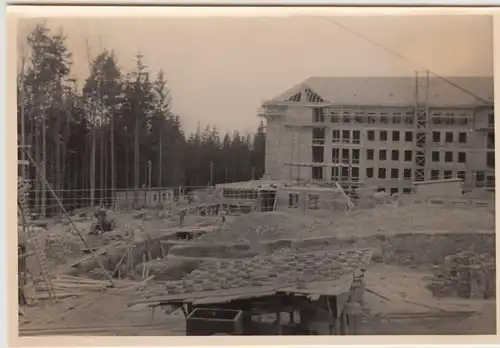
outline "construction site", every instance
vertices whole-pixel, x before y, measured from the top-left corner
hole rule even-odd
[[[417,71],[413,77],[363,78],[311,77],[261,105],[256,115],[265,123],[262,171],[256,176],[254,166],[245,166],[245,180],[228,180],[231,172],[243,171],[241,140],[230,161],[237,164],[219,170],[221,180],[214,180],[214,162],[199,170],[202,186],[187,184],[172,188],[162,183],[194,177],[184,166],[191,163],[179,157],[181,141],[174,138],[181,127],[163,103],[138,109],[149,100],[169,99],[142,94],[141,83],[150,86],[139,56],[136,76],[131,74],[124,97],[107,108],[103,105],[113,98],[103,98],[102,73],[88,79],[88,93],[78,98],[69,94],[56,118],[49,97],[46,106],[20,106],[21,135],[18,144],[18,304],[19,336],[89,335],[95,336],[330,335],[475,335],[496,334],[496,316],[494,126],[493,78],[443,77],[428,71]],[[182,145],[199,144],[193,166],[208,156],[194,136]],[[83,114],[81,123],[72,123],[73,112]],[[102,66],[110,67],[112,59],[102,54]],[[43,89],[29,88],[33,100],[43,100],[33,93]],[[51,123],[55,130],[46,134],[46,123]],[[153,109],[161,116],[146,119]],[[77,101],[89,100],[78,110]],[[213,157],[225,158],[225,151]]]
[[[173,196],[171,201],[111,208],[82,208],[68,213],[62,208],[59,217],[32,220],[24,197],[30,186],[20,178],[18,195],[19,221],[19,336],[52,335],[250,335],[491,334],[495,333],[495,234],[493,193],[484,190],[446,199],[415,194],[392,196],[373,190],[358,190],[358,198],[351,198],[338,184],[268,181],[264,180],[235,184],[197,190],[185,196]],[[425,192],[453,192],[455,180],[427,184],[434,188]],[[305,194],[317,197],[302,203]]]

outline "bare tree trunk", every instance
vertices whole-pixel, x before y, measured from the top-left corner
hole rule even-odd
[[[138,107],[134,107],[135,122],[134,139],[134,192],[135,190],[134,198],[134,202],[137,203],[138,201],[139,177],[140,174],[139,169],[139,118],[136,110],[137,108]]]
[[[25,130],[26,132],[25,126],[26,128],[25,121],[25,98],[24,87],[25,89],[24,82],[24,74],[25,58],[23,54],[21,65],[20,84],[20,98],[21,108],[20,112],[21,120],[21,142],[20,140],[21,145],[26,145],[26,137]],[[26,159],[26,154],[24,148],[21,152],[21,159],[23,163],[21,176],[25,179],[27,179],[27,166],[23,165]]]
[[[36,126],[35,125],[36,130],[35,137],[35,155],[36,153],[35,159],[37,163],[41,163],[41,131],[40,120],[35,120]],[[37,214],[41,214],[41,187],[40,174],[37,172],[35,175],[35,207]]]
[[[95,166],[96,162],[96,140],[95,113],[95,109],[92,104],[91,114],[92,112],[92,131],[91,148],[91,152],[90,175],[90,207],[94,208],[95,200],[95,170],[96,170]]]
[[[47,158],[46,135],[46,126],[45,111],[42,115],[42,176],[46,178],[47,176]],[[41,201],[41,213],[42,217],[46,218],[46,192],[47,188],[43,180],[39,178],[42,184]]]
[[[65,190],[70,187],[70,183],[72,183],[70,176],[73,172],[76,176],[77,174],[76,168],[73,170],[71,170],[72,159],[74,155],[73,153],[69,154],[68,151],[68,142],[70,134],[70,124],[71,110],[67,109],[65,113],[65,129],[64,131],[63,154],[62,158],[63,162],[62,166],[63,170],[63,176],[62,189]],[[68,192],[68,196],[72,196],[70,192]]]
[[[103,201],[106,190],[104,178],[104,177],[105,155],[106,157],[104,146],[104,123],[102,119],[103,115],[101,114],[100,132],[100,203],[101,207],[103,205]]]
[[[129,187],[129,152],[128,145],[125,149],[125,185],[128,191]]]
[[[82,206],[86,206],[87,198],[88,198],[87,194],[88,194],[87,188],[89,180],[88,175],[89,171],[88,160],[88,155],[89,157],[88,150],[89,146],[88,145],[88,141],[87,136],[85,136],[84,141],[84,153],[82,157],[82,174],[81,178],[82,180],[80,184],[78,186],[82,188],[84,190],[83,194],[77,191],[77,195],[83,195],[81,196],[84,200],[84,205]],[[79,208],[83,205],[79,204]],[[78,187],[74,188],[78,190]]]
[[[163,187],[162,178],[162,165],[163,161],[162,152],[162,132],[160,129],[159,140],[159,160],[158,181],[158,187]]]
[[[113,207],[115,208],[116,194],[115,190],[116,190],[115,161],[114,130],[114,109],[111,109],[110,119],[111,129],[110,143],[111,151],[111,187]]]
[[[61,162],[60,164],[61,158],[61,144],[60,131],[61,127],[60,120],[60,116],[58,112],[56,115],[56,135],[55,139],[56,143],[56,152],[55,169],[56,173],[55,178],[55,189],[60,198],[62,194],[61,189]],[[60,208],[58,206],[57,211],[59,212]]]

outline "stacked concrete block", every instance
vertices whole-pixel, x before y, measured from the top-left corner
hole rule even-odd
[[[459,253],[447,256],[442,266],[437,267],[434,271],[434,278],[428,287],[432,292],[434,296],[441,297],[480,298],[491,298],[495,296],[495,288],[496,284],[495,273],[495,265],[494,256],[490,254],[476,254],[469,252],[459,252]]]

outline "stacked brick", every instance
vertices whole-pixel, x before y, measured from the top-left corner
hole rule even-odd
[[[495,259],[493,254],[475,254],[471,252],[460,252],[446,257],[443,265],[436,267],[434,271],[434,277],[432,281],[428,286],[429,290],[437,297],[485,298],[492,298],[496,296]]]

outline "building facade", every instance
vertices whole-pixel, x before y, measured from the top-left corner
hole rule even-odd
[[[493,78],[485,77],[452,77],[444,79],[430,76],[426,73],[417,74],[413,77],[376,77],[368,78],[346,77],[312,77],[264,104],[258,115],[267,119],[266,162],[266,177],[275,180],[303,180],[338,181],[344,189],[356,188],[361,185],[376,187],[389,193],[411,193],[413,181],[462,178],[465,188],[484,187],[494,188],[494,133]]]

